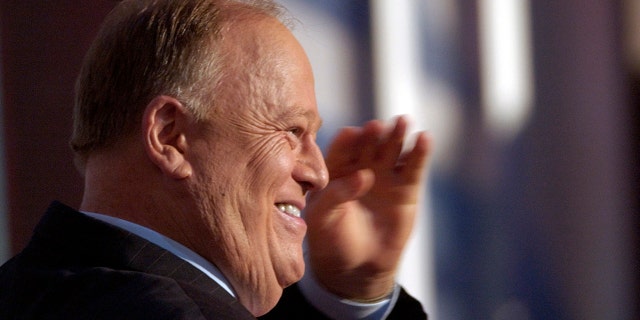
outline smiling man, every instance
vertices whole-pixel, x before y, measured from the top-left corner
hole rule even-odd
[[[251,319],[269,312],[289,289],[269,318],[425,318],[421,305],[395,284],[394,279],[403,249],[413,225],[429,142],[422,133],[408,153],[401,153],[407,122],[402,117],[390,126],[374,120],[362,128],[347,128],[338,134],[325,160],[314,140],[322,122],[316,106],[312,69],[302,48],[282,22],[282,10],[270,1],[160,0],[133,0],[120,2],[108,18],[87,55],[78,80],[72,145],[85,180],[85,193],[78,211],[57,202],[51,205],[26,249],[0,268],[0,318],[109,319]],[[294,286],[306,273],[302,242],[308,233],[310,265],[302,282]]]

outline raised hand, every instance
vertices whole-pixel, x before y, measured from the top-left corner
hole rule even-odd
[[[400,116],[394,124],[388,125],[376,120],[370,121],[363,128],[348,127],[339,132],[328,151],[326,161],[330,176],[330,182],[326,188],[311,194],[305,212],[308,229],[308,239],[311,267],[319,282],[330,291],[344,298],[355,300],[374,300],[384,297],[392,290],[401,255],[412,230],[418,208],[418,201],[430,146],[429,140],[423,131],[417,135],[414,146],[403,152],[403,145],[407,128],[407,120]]]

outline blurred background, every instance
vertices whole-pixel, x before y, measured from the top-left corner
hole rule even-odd
[[[640,319],[639,283],[640,267],[639,169],[640,87],[640,1],[554,0],[281,0],[297,20],[294,31],[308,53],[314,68],[319,108],[326,124],[318,138],[323,148],[341,126],[360,124],[372,118],[390,119],[397,114],[410,114],[414,130],[427,130],[436,140],[418,225],[403,261],[399,282],[422,301],[431,319]],[[73,86],[83,56],[102,19],[115,4],[110,0],[81,1],[1,0],[0,9],[0,263],[24,248],[36,223],[54,198],[76,207],[81,199],[82,179],[74,168],[67,143],[70,135]]]

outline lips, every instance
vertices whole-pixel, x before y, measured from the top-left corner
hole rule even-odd
[[[301,209],[295,205],[288,203],[277,203],[276,206],[278,210],[288,215],[298,218],[300,218],[301,214]]]

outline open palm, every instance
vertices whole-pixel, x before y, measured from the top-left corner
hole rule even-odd
[[[430,144],[424,133],[419,133],[413,147],[403,152],[403,144],[407,128],[407,120],[401,116],[393,126],[387,126],[379,121],[371,121],[361,128],[345,128],[336,137],[328,151],[326,161],[331,180],[326,188],[310,195],[305,218],[309,227],[308,238],[311,266],[319,281],[328,289],[341,297],[358,300],[369,300],[385,296],[393,287],[395,275],[404,248],[412,230],[418,208],[418,200]]]

